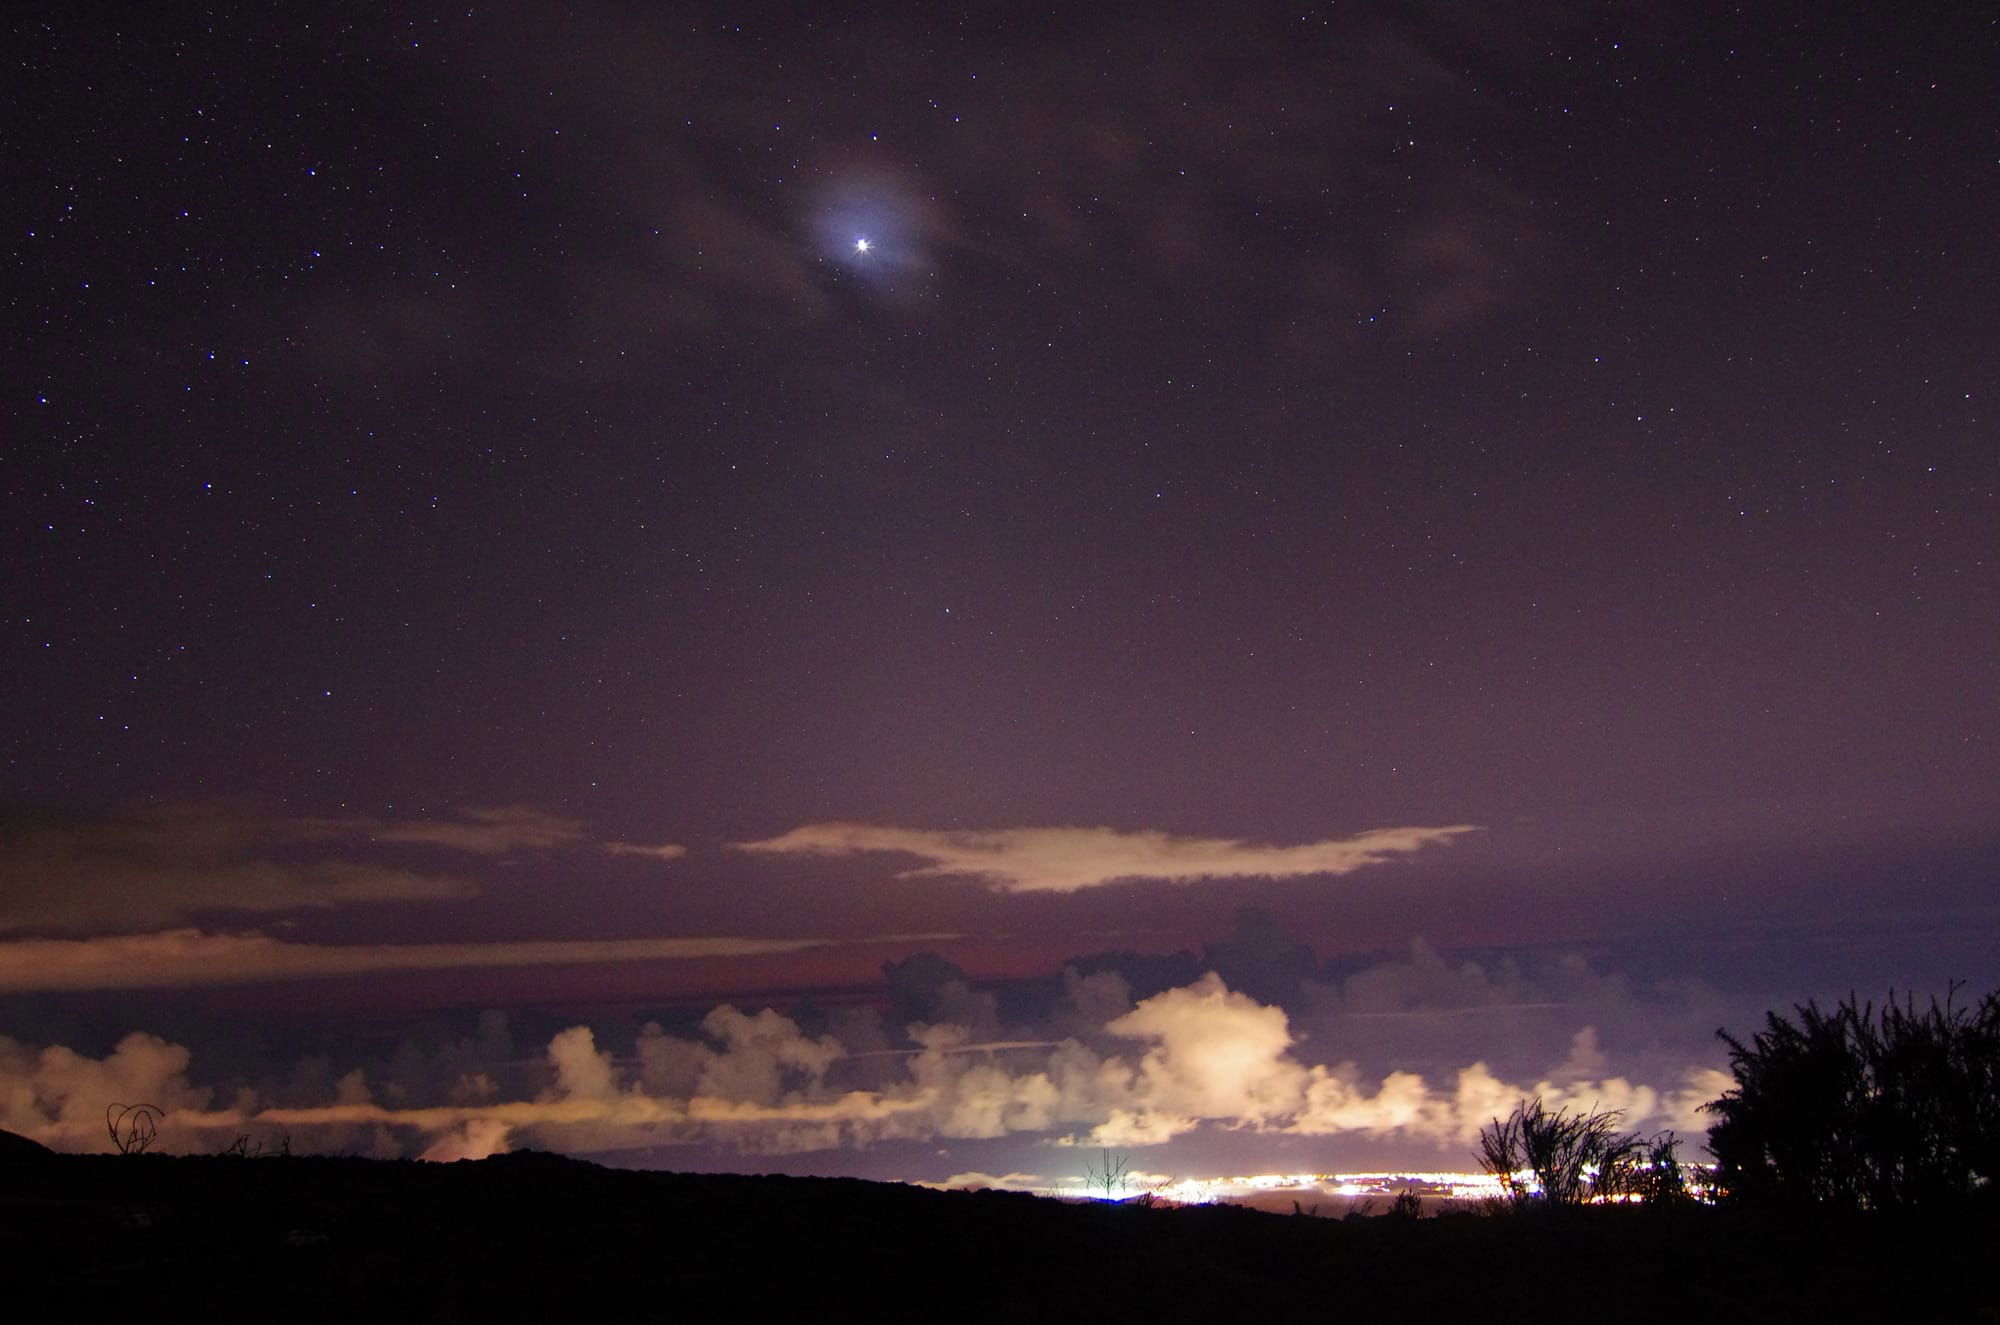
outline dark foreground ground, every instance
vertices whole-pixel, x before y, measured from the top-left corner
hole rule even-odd
[[[1079,1206],[1008,1193],[950,1193],[848,1180],[632,1173],[531,1152],[451,1166],[325,1158],[29,1156],[0,1164],[0,1320],[28,1321],[761,1320],[1432,1320],[1664,1322],[1955,1321],[2000,1325],[2000,1220],[1992,1206],[1944,1220],[1752,1219],[1727,1210],[1591,1211],[1570,1219],[1478,1216],[1330,1221],[1215,1207]]]

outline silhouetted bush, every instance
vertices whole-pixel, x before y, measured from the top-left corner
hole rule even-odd
[[[1900,1005],[1893,996],[1879,1009],[1849,997],[1828,1013],[1811,1001],[1795,1008],[1796,1022],[1773,1013],[1747,1044],[1723,1031],[1737,1085],[1705,1108],[1717,1117],[1708,1143],[1717,1160],[1717,1181],[1730,1200],[1750,1204],[1825,1203],[1872,1210],[1957,1202],[2000,1179],[2000,993],[1989,994],[1974,1007],[1957,1005],[1955,985],[1942,1003],[1934,997],[1921,1009],[1907,995]]]
[[[1423,1217],[1422,1199],[1415,1191],[1405,1188],[1396,1193],[1386,1217],[1401,1220],[1411,1220]]]
[[[1539,1097],[1521,1101],[1507,1118],[1494,1120],[1481,1130],[1477,1155],[1483,1168],[1499,1180],[1511,1203],[1517,1207],[1540,1202],[1561,1209],[1603,1199],[1635,1199],[1652,1202],[1681,1199],[1686,1190],[1678,1165],[1678,1140],[1671,1131],[1649,1138],[1619,1130],[1623,1115],[1619,1111],[1574,1113],[1562,1108],[1550,1112]]]
[[[1635,1201],[1650,1206],[1674,1205],[1694,1200],[1679,1152],[1680,1138],[1669,1129],[1650,1137],[1631,1137],[1633,1144],[1607,1169],[1600,1173],[1595,1184],[1596,1194],[1603,1197]]]

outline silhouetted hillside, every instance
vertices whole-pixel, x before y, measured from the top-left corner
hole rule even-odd
[[[1586,1210],[1561,1218],[1523,1216],[1327,1221],[1234,1209],[1072,1205],[1013,1193],[952,1193],[854,1180],[632,1173],[534,1152],[451,1165],[330,1158],[66,1156],[0,1170],[0,1261],[8,1265],[13,1319],[170,1321],[555,1320],[615,1310],[621,1319],[1235,1320],[1282,1313],[1472,1312],[1487,1320],[1586,1321],[1983,1320],[2000,1305],[1989,1257],[2000,1228],[1992,1209],[1952,1221],[1844,1219],[1775,1222],[1722,1210]]]
[[[13,1132],[0,1129],[0,1170],[26,1163],[36,1163],[53,1156],[52,1152],[40,1143]]]

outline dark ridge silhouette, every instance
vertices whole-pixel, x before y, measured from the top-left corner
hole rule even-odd
[[[0,1128],[0,1170],[23,1164],[39,1163],[51,1157],[54,1153],[36,1141]]]
[[[1993,1202],[1963,1209],[1952,1221],[1810,1210],[1789,1219],[1717,1207],[1585,1209],[1566,1220],[1458,1215],[1320,1220],[1216,1206],[1075,1204],[1004,1192],[947,1192],[857,1180],[631,1172],[533,1152],[447,1165],[345,1158],[133,1155],[61,1156],[9,1170],[0,1181],[0,1263],[6,1263],[11,1320],[390,1321],[576,1320],[615,1311],[621,1320],[1215,1321],[1454,1313],[1486,1321],[1784,1321],[1983,1320],[2000,1308],[1989,1254],[2000,1234]]]

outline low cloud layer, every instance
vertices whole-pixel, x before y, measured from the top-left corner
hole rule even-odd
[[[962,831],[931,831],[848,823],[821,823],[802,826],[775,838],[736,844],[739,850],[766,854],[822,856],[886,853],[918,857],[930,863],[901,873],[899,878],[960,877],[979,879],[999,891],[1069,893],[1129,880],[1190,881],[1221,878],[1339,875],[1391,860],[1477,830],[1471,825],[1377,829],[1351,837],[1283,847],[1252,844],[1236,839],[1182,837],[1155,831],[1122,831],[1106,827],[1060,827]]]
[[[528,1144],[582,1155],[695,1144],[771,1154],[916,1141],[1017,1137],[1056,1145],[1149,1147],[1207,1129],[1316,1137],[1352,1135],[1430,1146],[1443,1162],[1461,1162],[1483,1124],[1536,1094],[1554,1106],[1624,1109],[1628,1126],[1701,1131],[1699,1107],[1727,1084],[1721,1073],[1696,1065],[1657,1085],[1613,1073],[1591,1027],[1578,1030],[1562,1059],[1531,1079],[1505,1080],[1482,1060],[1433,1079],[1403,1070],[1370,1079],[1351,1062],[1306,1059],[1285,1011],[1232,990],[1215,973],[1132,1003],[1114,973],[1069,978],[1069,1012],[1123,1010],[1057,1041],[980,1042],[965,1025],[915,1023],[895,1038],[864,1008],[819,1031],[775,1011],[716,1007],[689,1037],[650,1024],[618,1055],[587,1025],[562,1030],[523,1063],[499,1018],[483,1020],[477,1038],[339,1075],[324,1062],[276,1081],[197,1085],[189,1049],[134,1033],[103,1058],[0,1039],[0,1126],[63,1149],[104,1149],[103,1105],[140,1100],[160,1106],[162,1144],[197,1151],[246,1133],[284,1134],[296,1148],[464,1159]]]

